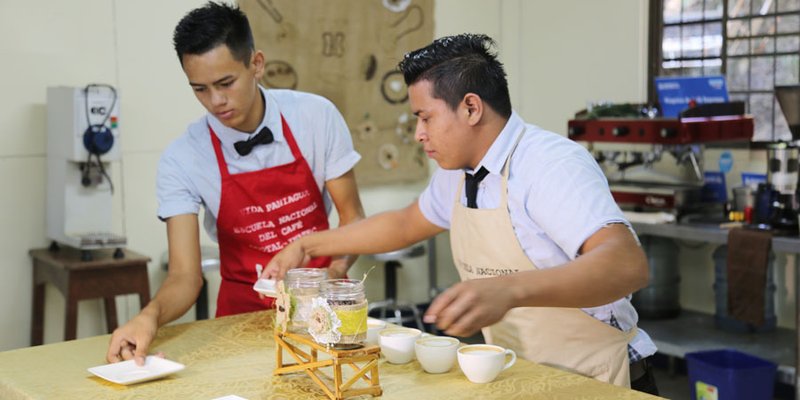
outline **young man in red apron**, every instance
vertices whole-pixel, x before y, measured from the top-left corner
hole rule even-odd
[[[270,262],[264,275],[279,277],[307,257],[354,253],[363,254],[384,252],[402,248],[450,229],[452,257],[462,280],[436,298],[427,311],[425,319],[450,335],[467,336],[482,328],[486,341],[513,349],[523,358],[618,385],[657,394],[654,380],[645,371],[643,361],[656,350],[648,336],[636,328],[637,316],[627,296],[647,284],[648,272],[646,257],[610,194],[606,180],[591,155],[577,143],[524,122],[511,108],[505,73],[492,50],[493,41],[486,36],[465,34],[438,39],[431,45],[406,55],[400,66],[408,85],[411,109],[418,118],[416,138],[439,167],[420,199],[404,209],[379,214],[345,227],[309,235],[288,246]]]
[[[285,90],[268,91],[257,85],[264,72],[264,53],[254,50],[252,34],[246,17],[238,8],[222,4],[209,3],[186,14],[176,28],[174,42],[182,67],[197,98],[208,112],[207,116],[191,124],[186,134],[171,144],[162,156],[158,177],[159,217],[166,221],[169,247],[169,273],[153,300],[135,317],[112,334],[107,357],[109,363],[134,358],[141,364],[158,327],[184,314],[194,303],[202,283],[198,212],[201,205],[206,211],[206,231],[219,242],[221,280],[216,315],[221,316],[266,309],[272,306],[272,298],[261,299],[252,288],[262,269],[278,251],[304,235],[328,229],[328,207],[322,189],[327,192],[339,215],[340,226],[364,217],[352,170],[359,157],[352,148],[349,131],[341,115],[329,101],[315,95]],[[335,259],[321,257],[310,260],[307,267],[328,268],[331,277],[343,277],[355,258],[346,256]]]

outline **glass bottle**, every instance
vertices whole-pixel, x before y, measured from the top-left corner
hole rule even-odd
[[[319,268],[295,268],[287,271],[285,279],[286,290],[290,293],[291,309],[288,330],[295,333],[306,333],[307,327],[307,323],[312,305],[312,298],[319,296],[320,288],[320,283],[324,281],[327,277],[327,270]]]
[[[347,279],[333,279],[323,281],[320,288],[320,295],[326,299],[328,304],[341,323],[339,330],[341,335],[339,341],[333,346],[337,348],[355,348],[364,345],[366,339],[368,306],[365,295],[363,282],[359,280]]]

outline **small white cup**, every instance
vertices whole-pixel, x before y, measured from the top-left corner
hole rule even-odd
[[[461,369],[470,381],[476,383],[487,383],[493,381],[500,372],[512,366],[516,360],[516,355],[514,351],[509,349],[505,349],[499,346],[482,344],[464,346],[458,349],[457,354],[457,358]],[[506,355],[511,355],[511,360],[506,362]]]
[[[390,328],[379,331],[379,342],[382,353],[388,362],[394,364],[404,364],[409,362],[414,358],[415,350],[414,345],[416,341],[421,335],[421,331],[413,328]]]
[[[457,350],[460,343],[459,340],[451,337],[437,336],[430,336],[418,339],[415,343],[415,351],[416,357],[425,371],[432,374],[436,374],[448,372],[452,368],[455,363]]]
[[[368,318],[367,323],[367,330],[366,343],[369,345],[379,345],[379,339],[378,332],[382,330],[386,327],[386,322],[378,319]]]

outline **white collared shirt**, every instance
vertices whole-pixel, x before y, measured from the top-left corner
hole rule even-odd
[[[575,259],[582,244],[597,231],[607,225],[617,223],[629,224],[611,195],[606,178],[592,156],[580,145],[562,136],[525,123],[514,111],[509,120],[476,169],[483,167],[490,172],[479,185],[477,199],[478,208],[495,208],[499,206],[503,164],[513,147],[521,128],[525,131],[510,161],[510,172],[508,184],[508,207],[516,237],[528,258],[540,269],[556,267]],[[439,168],[433,175],[428,186],[417,201],[423,214],[431,223],[449,230],[455,197],[465,173],[473,170],[446,170]],[[628,297],[603,306],[582,309],[588,314],[599,320],[610,324],[613,316],[624,331],[636,326],[638,316]],[[630,345],[641,355],[648,356],[656,352],[656,347],[642,330]],[[461,202],[466,206],[466,195],[461,190]]]
[[[281,120],[281,112],[292,131],[294,138],[311,169],[318,187],[323,196],[326,213],[331,210],[331,199],[324,186],[325,181],[337,178],[352,169],[361,156],[354,150],[349,130],[341,114],[330,101],[318,95],[288,90],[265,89],[260,87],[266,103],[266,112],[261,123],[253,133],[245,133],[226,127],[210,113],[189,124],[186,132],[169,145],[162,155],[159,163],[157,177],[158,217],[163,219],[182,214],[198,214],[202,204],[205,209],[204,226],[210,237],[216,240],[216,218],[218,214],[220,201],[220,173],[209,134],[208,125],[212,127],[220,141],[225,160],[231,174],[260,170],[292,162],[294,158],[283,134]],[[234,143],[251,137],[265,126],[272,131],[275,141],[271,144],[255,146],[250,154],[241,157],[235,150]]]

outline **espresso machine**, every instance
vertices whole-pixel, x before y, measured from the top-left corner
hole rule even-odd
[[[570,138],[585,145],[598,162],[607,177],[613,197],[622,209],[628,211],[657,211],[669,213],[677,220],[688,220],[688,216],[724,215],[722,204],[704,201],[703,188],[706,182],[703,159],[704,150],[710,146],[750,141],[754,131],[753,118],[744,114],[744,104],[740,103],[698,105],[685,111],[677,118],[662,118],[653,107],[636,104],[603,105],[578,112],[568,123],[568,134]],[[672,239],[643,234],[639,239],[647,256],[650,278],[649,285],[633,294],[632,303],[641,318],[673,318],[680,314],[680,277],[678,265],[679,248]]]
[[[56,250],[61,243],[81,250],[84,259],[91,258],[91,249],[116,248],[116,256],[122,257],[121,249],[128,242],[124,236],[113,232],[112,213],[114,186],[111,176],[112,162],[119,161],[121,156],[118,125],[119,103],[116,89],[109,85],[91,84],[84,87],[47,87],[47,172],[46,229],[48,238],[52,240],[51,249]]]
[[[705,182],[703,167],[703,151],[708,146],[750,141],[753,134],[753,118],[744,114],[744,104],[740,102],[719,104],[703,104],[686,110],[677,118],[659,118],[654,108],[639,104],[603,105],[578,112],[568,123],[568,134],[571,139],[583,143],[596,159],[607,177],[613,197],[622,209],[636,211],[663,211],[671,213],[679,218],[690,213],[700,212],[714,205],[704,203],[702,189]]]

